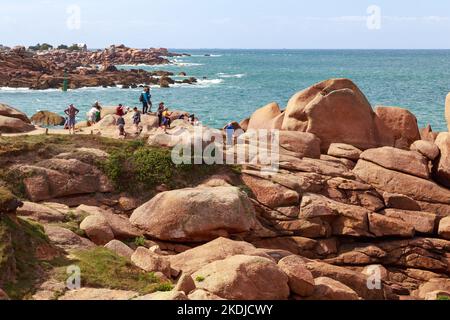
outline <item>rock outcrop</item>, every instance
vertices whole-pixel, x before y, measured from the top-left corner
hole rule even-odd
[[[397,107],[384,107],[380,106],[375,109],[376,116],[375,121],[376,130],[378,131],[380,145],[387,146],[394,146],[401,149],[409,150],[410,145],[414,142],[421,139],[416,117],[409,111],[405,109]]]
[[[79,195],[100,192],[105,193],[113,191],[113,186],[106,176],[97,168],[87,163],[74,159],[67,160],[63,159],[53,158],[54,159],[45,160],[32,165],[19,166],[13,169],[23,177],[23,181],[27,195],[34,202],[74,195]]]
[[[161,193],[150,201],[134,211],[130,219],[133,225],[144,232],[149,236],[160,240],[182,242],[190,242],[207,241],[222,236],[247,232],[253,229],[256,222],[253,208],[247,196],[238,189],[233,187],[220,187],[216,188],[204,188],[179,190]]]
[[[114,234],[107,221],[104,217],[97,215],[92,215],[85,218],[81,224],[80,229],[86,232],[87,236],[97,245],[105,245],[112,240],[114,240]]]
[[[260,255],[256,249],[256,247],[249,243],[245,242],[235,241],[224,238],[218,238],[208,243],[186,251],[177,255],[170,257],[170,261],[173,268],[181,270],[184,274],[191,274],[198,270],[203,266],[211,263],[215,261],[223,260],[234,255]]]
[[[21,120],[26,123],[30,124],[31,123],[27,116],[22,112],[12,107],[5,104],[0,103],[0,116],[8,117],[11,118],[15,118]]]
[[[14,108],[4,104],[0,104],[0,133],[23,133],[31,131],[35,129],[26,115],[18,110]]]
[[[375,131],[374,119],[375,115],[370,104],[364,95],[352,81],[345,79],[333,79],[322,82],[300,92],[293,96],[290,100],[287,106],[282,127],[283,130],[298,131],[313,133],[322,141],[322,150],[327,151],[331,143],[346,143],[364,149],[375,147],[379,145]]]
[[[46,52],[35,52],[23,50],[11,50],[0,53],[0,87],[6,87],[38,89],[62,88],[65,78],[69,83],[69,88],[74,89],[85,87],[113,87],[121,85],[125,88],[135,88],[142,84],[157,85],[161,84],[160,77],[164,77],[170,83],[180,83],[193,84],[198,81],[194,78],[190,78],[176,81],[170,78],[173,74],[169,72],[161,71],[149,72],[142,69],[120,70],[115,65],[131,65],[147,64],[152,65],[167,64],[171,62],[164,57],[176,55],[168,52],[167,49],[131,49],[122,45],[111,47],[102,51],[93,52],[87,51],[54,50]]]
[[[450,93],[449,93],[446,98],[445,109],[445,118],[447,122],[448,130],[450,133]]]
[[[439,159],[435,163],[433,170],[434,176],[436,180],[444,186],[450,188],[450,133],[442,133],[437,136],[436,143],[440,150],[440,155]]]
[[[346,144],[355,148],[350,160],[356,161],[355,156],[358,149],[364,150],[384,146],[389,146],[409,150],[410,145],[421,138],[416,117],[406,109],[395,107],[378,107],[374,110],[364,95],[350,79],[330,79],[317,84],[298,93],[289,100],[286,110],[282,111],[276,103],[272,103],[256,111],[250,119],[248,129],[279,129],[285,131],[296,131],[314,133],[321,141],[321,148],[323,153],[327,152],[332,144]],[[330,156],[344,152],[336,145],[330,150]]]
[[[88,289],[63,294],[63,299],[97,299],[102,292],[106,298],[124,298],[142,300],[212,300],[231,299],[254,300],[278,299],[305,300],[437,300],[450,295],[448,280],[450,276],[450,208],[449,133],[434,134],[430,127],[418,135],[416,117],[402,109],[383,107],[374,112],[360,90],[350,80],[336,79],[319,84],[296,95],[284,113],[275,104],[258,110],[249,121],[257,127],[283,119],[278,156],[278,170],[269,171],[259,162],[245,163],[237,170],[221,167],[215,175],[198,181],[190,181],[180,189],[168,191],[168,186],[161,185],[138,197],[116,191],[94,163],[109,158],[108,153],[85,149],[57,155],[40,154],[41,159],[31,162],[20,158],[20,164],[10,164],[13,173],[18,173],[30,202],[11,202],[0,216],[33,220],[43,224],[50,242],[66,252],[103,246],[129,261],[129,265],[153,273],[164,281],[174,280],[173,291],[152,293],[141,297],[132,290],[123,292]],[[196,127],[178,119],[167,136],[149,129],[149,145],[171,147],[180,142],[192,145],[195,141],[188,136]],[[235,154],[246,149],[245,143],[257,140],[258,131],[248,129],[237,146],[227,148]],[[114,127],[116,117],[109,113],[94,130]],[[206,128],[207,132],[225,136],[223,131]],[[346,123],[346,128],[336,125],[334,117]],[[337,115],[345,111],[347,117]],[[50,200],[54,202],[35,203]]]
[[[192,276],[203,281],[196,281],[197,288],[205,290],[225,299],[232,300],[283,300],[288,298],[290,292],[288,284],[288,278],[284,272],[272,261],[261,257],[237,255],[221,261],[216,261],[203,267]]]
[[[427,159],[418,153],[412,152],[390,147],[385,147],[381,148],[368,150],[361,154],[360,158],[363,160],[368,161],[388,169],[404,173],[424,179],[429,179],[430,176]]]
[[[268,129],[266,130],[275,129],[280,129],[276,127],[276,123],[275,119],[281,115],[281,110],[277,103],[271,103],[257,110],[250,118],[247,128],[247,130],[254,129]]]
[[[439,147],[436,144],[429,141],[421,140],[419,140],[414,142],[411,146],[411,151],[417,151],[428,159],[432,161],[437,160],[435,159],[439,157],[440,153]]]
[[[32,122],[37,125],[48,126],[59,126],[64,125],[65,121],[65,118],[55,113],[48,111],[39,111],[39,112],[32,116],[31,119]]]

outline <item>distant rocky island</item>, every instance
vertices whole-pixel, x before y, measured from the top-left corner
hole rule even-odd
[[[134,49],[121,45],[113,45],[106,49],[91,51],[84,46],[76,47],[61,46],[55,49],[48,45],[39,45],[28,48],[20,46],[12,48],[0,47],[0,87],[21,88],[27,88],[35,90],[52,89],[58,89],[63,87],[65,80],[69,89],[77,89],[83,87],[110,87],[121,86],[125,88],[134,88],[144,85],[158,85],[168,88],[171,84],[178,83],[192,84],[197,82],[196,78],[184,76],[183,80],[172,80],[173,73],[165,71],[149,72],[141,69],[135,70],[120,70],[115,66],[122,65],[163,65],[171,63],[168,57],[180,56],[184,54],[171,53],[166,48]]]

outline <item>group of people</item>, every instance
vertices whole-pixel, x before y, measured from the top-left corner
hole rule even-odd
[[[141,124],[142,120],[142,115],[151,114],[152,112],[152,103],[151,99],[152,97],[150,87],[146,86],[140,95],[139,100],[142,104],[142,113],[137,107],[131,108],[126,108],[121,104],[117,106],[115,113],[118,117],[116,124],[117,124],[119,130],[119,134],[122,138],[126,136],[125,127],[126,123],[124,117],[128,112],[133,112],[132,118],[133,124],[136,129],[136,135],[140,134],[142,130]],[[165,106],[164,102],[160,102],[156,114],[158,118],[159,128],[163,129],[166,134],[168,129],[170,129],[172,123],[173,113]],[[65,129],[69,129],[69,134],[75,134],[76,118],[80,111],[72,104],[63,112],[67,115]],[[87,114],[87,120],[89,127],[97,123],[101,120],[101,114],[102,108],[99,102],[97,100]],[[182,115],[178,118],[181,119],[186,120],[193,125],[197,125],[199,122],[193,113],[191,116]]]

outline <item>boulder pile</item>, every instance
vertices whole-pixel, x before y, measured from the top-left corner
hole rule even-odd
[[[114,190],[105,177],[93,165],[66,155],[14,168],[28,175],[24,182],[28,197],[35,202],[48,201],[37,205],[26,203],[18,212],[44,224],[51,241],[65,250],[103,246],[123,257],[136,266],[174,283],[173,291],[142,296],[135,292],[104,291],[104,297],[111,299],[168,300],[272,300],[435,300],[450,296],[450,137],[448,132],[432,134],[432,130],[419,130],[415,117],[409,111],[392,107],[378,107],[374,111],[361,91],[349,79],[332,79],[316,85],[295,95],[283,112],[277,104],[271,104],[257,111],[241,128],[247,129],[237,144],[230,148],[232,155],[246,149],[246,142],[255,140],[254,129],[279,129],[278,170],[269,172],[258,162],[244,163],[234,177],[218,176],[186,188],[171,191],[162,186],[155,191],[155,196],[138,204],[122,197],[113,201]],[[196,129],[182,120],[176,120],[167,135],[152,129],[148,131],[150,145],[171,148],[181,143],[195,145],[197,141],[187,138]],[[61,212],[67,212],[69,206],[80,219],[81,236],[59,226],[49,225],[50,221],[58,221]],[[99,288],[85,288],[64,294],[63,299],[99,299]],[[106,192],[106,197],[89,206],[83,195]],[[53,204],[62,197],[78,197],[64,208]],[[224,131],[205,128],[208,134],[226,136]],[[122,204],[131,204],[127,210],[120,210]],[[113,122],[115,118],[111,115],[102,120]]]
[[[23,48],[17,48],[0,52],[0,87],[27,88],[39,90],[52,88],[61,89],[65,78],[70,89],[77,89],[83,87],[113,87],[121,85],[125,88],[135,88],[142,84],[151,85],[162,85],[167,82],[171,84],[178,83],[192,84],[196,82],[196,78],[188,78],[176,81],[170,78],[173,74],[169,72],[162,71],[148,72],[144,70],[120,70],[114,65],[137,65],[141,64],[158,65],[171,63],[165,57],[177,55],[169,52],[165,49],[133,49],[122,46],[112,46],[107,49],[95,52],[85,51],[54,50],[43,52],[36,52],[28,51]],[[160,76],[165,76],[165,82],[161,82]]]
[[[22,112],[12,107],[5,104],[0,104],[0,133],[23,133],[31,131],[35,129],[35,128],[31,123],[30,119]]]

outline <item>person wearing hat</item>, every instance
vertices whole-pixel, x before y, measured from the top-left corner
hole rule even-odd
[[[68,105],[70,106],[63,112],[68,116],[68,123],[67,123],[70,135],[72,133],[75,134],[76,116],[80,111],[72,104]]]

